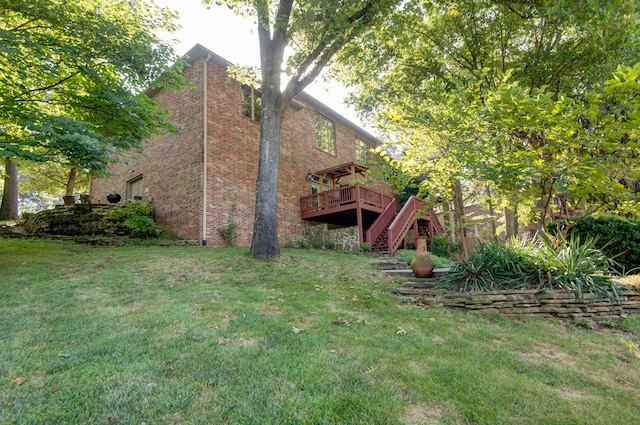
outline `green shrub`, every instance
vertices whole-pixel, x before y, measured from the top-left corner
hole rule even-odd
[[[371,248],[371,243],[367,242],[363,242],[361,246],[360,247],[360,251],[364,253],[364,252],[368,252]]]
[[[218,228],[218,232],[221,237],[225,243],[227,247],[233,247],[238,236],[237,231],[237,227],[233,217],[233,213],[230,213],[227,219],[227,222],[225,226]]]
[[[158,229],[153,221],[150,217],[144,216],[135,215],[126,219],[123,223],[124,227],[130,230],[130,236],[138,238],[147,238],[158,237],[160,234],[160,229]]]
[[[433,239],[433,245],[431,249],[432,253],[441,257],[450,258],[452,254],[457,252],[457,247],[452,243],[447,235],[436,235]]]
[[[624,274],[635,268],[640,268],[640,221],[627,219],[618,216],[610,215],[596,217],[587,217],[577,220],[573,220],[569,234],[574,236],[578,236],[583,240],[590,238],[597,241],[597,248],[601,249],[608,257],[615,258],[620,267],[620,272]],[[558,226],[564,226],[568,225],[567,219],[551,223],[550,222],[549,229],[554,234],[557,230]]]
[[[145,202],[137,200],[126,200],[121,205],[117,205],[112,208],[107,215],[107,219],[116,223],[122,228],[126,229],[132,237],[141,238],[154,238],[159,236],[161,232],[155,225],[153,219],[149,217],[152,211],[151,207]]]

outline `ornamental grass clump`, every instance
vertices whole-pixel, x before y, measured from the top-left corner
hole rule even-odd
[[[556,246],[544,241],[514,241],[505,245],[495,242],[478,244],[475,253],[467,259],[456,264],[451,271],[437,282],[436,286],[446,291],[486,291],[511,289],[529,286],[536,286],[540,289],[561,289],[574,294],[577,299],[584,299],[586,294],[590,295],[591,304],[599,297],[607,298],[612,304],[619,301],[619,293],[618,286],[612,279],[616,262],[596,247],[597,239],[588,239],[583,242],[577,237],[572,237],[568,240],[560,241]]]
[[[586,294],[590,294],[590,300],[592,305],[596,297],[603,297],[609,299],[611,303],[619,301],[619,293],[617,284],[612,280],[612,275],[616,273],[615,268],[617,264],[615,260],[605,255],[602,250],[597,248],[598,238],[588,238],[582,241],[580,237],[572,235],[568,240],[560,240],[557,248],[545,241],[541,242],[538,252],[538,264],[540,288],[560,288],[575,294],[576,298],[583,299]]]
[[[485,291],[524,287],[535,282],[535,270],[532,258],[510,245],[504,245],[497,242],[479,243],[476,247],[476,252],[469,258],[456,264],[445,276],[438,281],[437,286],[442,289],[450,291]]]

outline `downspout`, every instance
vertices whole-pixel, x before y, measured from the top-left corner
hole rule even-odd
[[[208,98],[207,94],[208,82],[208,62],[211,56],[212,55],[208,55],[204,62],[203,69],[203,79],[204,77],[203,88],[203,199],[202,222],[202,246],[207,247],[207,199],[208,195],[207,190],[208,162],[207,145],[208,121]]]

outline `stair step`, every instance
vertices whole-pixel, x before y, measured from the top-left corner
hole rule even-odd
[[[413,271],[410,269],[399,269],[397,270],[382,270],[382,272],[388,275],[394,276],[411,277],[413,276]],[[438,278],[443,276],[451,269],[447,268],[435,268],[430,278]]]

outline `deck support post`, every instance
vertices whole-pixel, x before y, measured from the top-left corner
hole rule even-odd
[[[357,208],[356,215],[358,230],[358,245],[361,246],[364,242],[364,233],[362,215],[362,210],[360,206],[360,186],[355,186],[355,190],[356,202]]]

